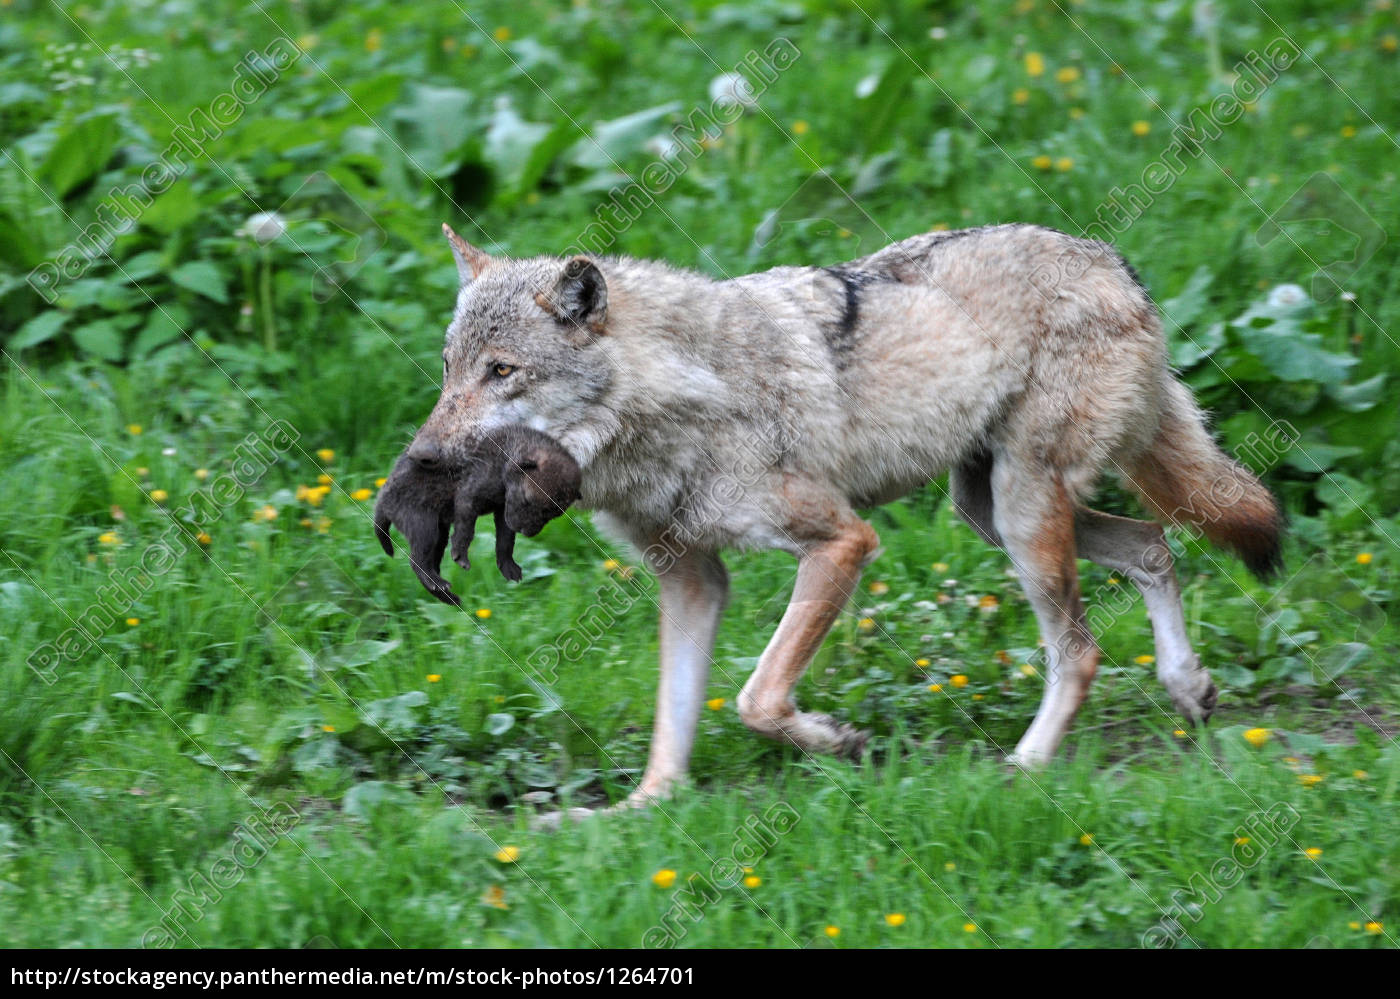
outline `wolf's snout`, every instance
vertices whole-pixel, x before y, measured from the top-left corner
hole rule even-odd
[[[441,445],[437,440],[419,439],[414,441],[408,450],[407,455],[421,470],[436,470],[443,463],[444,457]]]

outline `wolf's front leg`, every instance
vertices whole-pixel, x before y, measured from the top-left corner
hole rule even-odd
[[[658,573],[660,592],[660,677],[653,736],[648,763],[639,788],[628,798],[628,805],[644,805],[666,796],[687,771],[701,706],[705,696],[714,642],[722,610],[727,602],[728,578],[723,563],[716,554],[686,552]]]
[[[798,711],[793,696],[794,687],[809,665],[839,613],[858,584],[861,570],[878,551],[879,538],[869,525],[853,517],[844,523],[836,536],[809,548],[800,558],[794,592],[778,628],[739,697],[738,708],[742,720],[751,729],[767,737],[787,741],[804,750],[858,756],[864,746],[868,733],[838,723],[828,715]]]

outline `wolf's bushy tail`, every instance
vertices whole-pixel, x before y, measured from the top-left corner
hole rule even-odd
[[[1254,575],[1266,580],[1282,568],[1281,546],[1284,521],[1276,499],[1255,474],[1225,454],[1212,440],[1200,411],[1186,386],[1167,374],[1159,427],[1149,446],[1125,466],[1124,484],[1136,493],[1155,517],[1168,524],[1197,527],[1210,541],[1237,554]]]

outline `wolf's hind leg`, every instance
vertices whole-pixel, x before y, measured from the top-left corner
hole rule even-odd
[[[1099,651],[1084,619],[1076,564],[1075,509],[1068,491],[1055,469],[1037,467],[1029,461],[999,458],[992,471],[995,528],[1021,579],[1024,590],[1036,614],[1048,658],[1045,692],[1036,717],[1016,748],[1011,761],[1023,766],[1038,766],[1051,760],[1089,689],[1097,669]]]
[[[1153,632],[1158,677],[1168,691],[1176,708],[1188,719],[1198,723],[1208,719],[1216,704],[1216,687],[1190,646],[1178,582],[1162,528],[1154,523],[1118,517],[1081,507],[1076,513],[1075,528],[1079,555],[1116,571],[1131,579],[1142,593]]]
[[[869,525],[850,514],[833,537],[808,547],[800,557],[793,594],[777,630],[737,699],[740,717],[750,729],[770,738],[788,741],[802,750],[860,755],[868,734],[822,714],[798,711],[793,696],[794,687],[820,647],[837,616],[858,584],[861,570],[878,551],[879,538]]]

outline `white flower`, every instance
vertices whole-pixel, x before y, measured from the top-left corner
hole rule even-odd
[[[930,29],[928,33],[931,40],[940,41],[946,39],[948,34],[947,29],[941,26],[937,26]]]
[[[730,72],[717,76],[709,83],[709,95],[713,102],[723,107],[739,106],[748,109],[756,107],[758,102],[753,86],[742,74]]]
[[[174,447],[167,447],[162,450],[162,454],[167,457],[171,457],[175,456],[177,452]]]
[[[1347,291],[1343,291],[1340,296],[1343,301],[1350,303],[1356,301],[1356,296],[1353,292]]]
[[[863,78],[856,84],[854,92],[856,97],[862,99],[866,98],[873,94],[879,85],[880,79],[879,74],[872,74]]]
[[[277,212],[259,212],[249,216],[240,231],[250,236],[260,244],[264,245],[277,239],[287,231],[287,223]]]
[[[671,159],[678,155],[681,149],[680,145],[672,137],[665,135],[656,135],[644,142],[644,149],[650,154],[660,159]]]
[[[1275,286],[1270,292],[1267,301],[1270,307],[1297,307],[1305,304],[1310,300],[1307,292],[1297,284],[1286,283]]]

